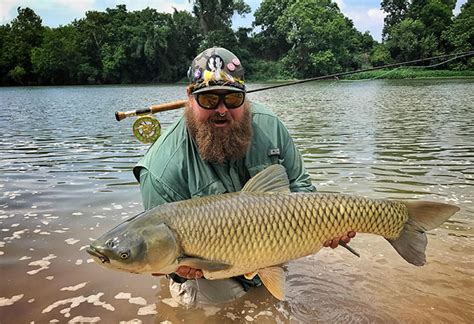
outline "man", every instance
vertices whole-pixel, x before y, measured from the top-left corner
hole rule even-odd
[[[244,70],[240,61],[234,54],[223,48],[214,47],[204,51],[194,59],[188,72],[190,83],[187,89],[188,100],[184,115],[163,134],[134,169],[134,173],[140,184],[143,203],[146,210],[164,203],[204,196],[239,191],[249,179],[270,165],[280,163],[286,168],[292,192],[310,192],[315,190],[304,167],[302,158],[286,128],[275,115],[260,105],[246,100],[246,88],[244,82]],[[247,280],[243,277],[221,280],[202,280],[202,270],[180,267],[175,274],[171,275],[170,290],[173,297],[180,303],[186,305],[193,305],[198,302],[205,303],[225,302],[242,296],[249,287],[261,285],[258,276],[253,280]],[[325,246],[336,247],[340,238],[326,242]],[[351,232],[341,239],[348,243],[355,233]]]

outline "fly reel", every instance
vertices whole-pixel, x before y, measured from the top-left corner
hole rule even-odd
[[[137,118],[133,124],[133,133],[136,138],[141,142],[147,144],[155,142],[161,134],[161,126],[159,121],[154,117],[150,115],[144,115],[146,116],[141,116]]]

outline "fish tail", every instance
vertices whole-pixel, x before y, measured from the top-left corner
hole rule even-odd
[[[423,266],[426,262],[426,257],[425,253],[427,242],[426,231],[431,230],[438,227],[458,211],[460,208],[456,206],[444,203],[425,201],[405,201],[408,211],[408,220],[405,224],[399,237],[395,240],[387,239],[399,254],[408,262],[417,266]]]

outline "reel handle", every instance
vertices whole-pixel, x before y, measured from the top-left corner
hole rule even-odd
[[[148,108],[128,111],[123,112],[123,111],[115,111],[115,117],[118,122],[124,119],[129,117],[155,113],[170,110],[172,110],[184,107],[186,104],[187,100],[179,100],[177,101],[171,102],[157,105],[153,105]]]

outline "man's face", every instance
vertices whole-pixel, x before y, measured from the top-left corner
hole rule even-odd
[[[227,108],[223,100],[223,95],[227,94],[232,92],[219,90],[211,93],[222,95],[218,99],[218,103],[215,109],[206,109],[201,107],[197,100],[193,95],[189,95],[189,100],[185,112],[186,120],[188,129],[195,140],[202,158],[207,161],[222,163],[227,161],[244,157],[250,144],[252,133],[250,108],[248,102],[243,102],[241,105],[239,100],[227,100],[228,106],[237,106],[234,108]],[[208,101],[205,102],[201,100],[201,104],[207,104],[213,106],[212,102]]]
[[[201,122],[210,122],[213,127],[220,128],[228,128],[231,122],[240,123],[243,117],[244,111],[244,103],[236,108],[228,109],[225,104],[223,96],[229,94],[242,95],[239,93],[234,93],[230,91],[224,90],[215,90],[213,91],[205,92],[205,94],[214,94],[221,95],[218,106],[214,109],[206,109],[200,106],[197,99],[193,94],[189,95],[189,99],[195,119]]]

